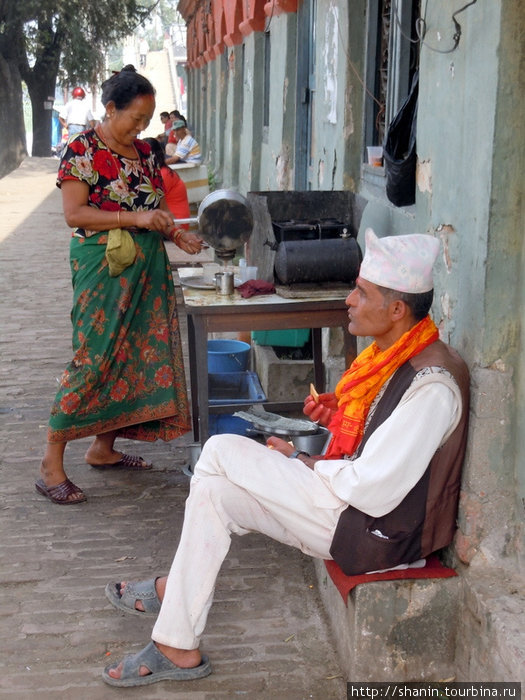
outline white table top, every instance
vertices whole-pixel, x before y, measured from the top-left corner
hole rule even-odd
[[[276,293],[262,295],[258,294],[244,299],[236,289],[233,295],[228,296],[217,293],[213,285],[210,289],[199,289],[184,285],[184,279],[192,280],[199,284],[200,278],[205,285],[209,277],[204,278],[204,268],[191,268],[177,268],[182,288],[185,305],[195,307],[199,306],[214,307],[225,306],[246,307],[263,305],[271,306],[289,304],[300,304],[316,302],[322,306],[324,301],[343,301],[342,295],[335,293],[331,296],[321,299],[317,297],[288,298],[281,296]],[[224,269],[234,272],[235,277],[239,280],[239,268],[231,266]],[[217,264],[212,268],[216,271],[221,271],[223,267]]]

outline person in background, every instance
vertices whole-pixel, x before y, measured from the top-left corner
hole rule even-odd
[[[167,153],[166,160],[166,164],[168,165],[180,162],[200,164],[202,160],[200,146],[194,137],[189,133],[185,124],[182,120],[178,120],[173,125],[172,129],[175,134],[177,141],[173,155]]]
[[[177,110],[173,110],[170,114],[170,118],[173,124],[176,121],[183,121],[186,127],[187,127],[187,121],[185,117]]]
[[[168,140],[168,136],[171,131],[172,125],[172,119],[167,111],[160,112],[160,119],[164,127],[164,131],[156,137],[163,147],[165,148],[166,144]]]
[[[96,127],[70,139],[59,167],[57,184],[61,189],[65,220],[73,230],[70,245],[70,259],[73,287],[73,358],[63,374],[50,415],[47,444],[35,490],[54,503],[64,505],[78,504],[86,500],[84,492],[68,478],[64,468],[64,451],[69,440],[95,436],[85,455],[86,462],[94,468],[140,471],[152,468],[142,457],[125,454],[113,448],[116,438],[122,437],[144,441],[172,440],[189,431],[190,422],[181,344],[171,268],[164,245],[164,238],[174,241],[185,253],[199,253],[203,245],[200,237],[174,225],[173,216],[165,202],[161,174],[150,147],[137,137],[147,127],[155,110],[155,90],[149,81],[129,65],[102,83],[102,103],[105,108],[104,121]],[[109,233],[120,235],[122,230],[129,232],[135,260],[122,270],[111,270],[106,255]]]
[[[52,113],[51,134],[51,150],[52,154],[56,157],[60,157],[62,150],[63,145],[62,142],[62,134],[63,126],[60,121],[59,115],[59,111],[53,107]]]
[[[165,201],[171,211],[174,215],[175,219],[185,219],[190,217],[190,210],[186,186],[184,182],[176,172],[166,165],[164,152],[158,140],[153,138],[147,138],[143,140],[150,146],[158,164],[162,177],[164,189]],[[189,224],[184,224],[180,227],[187,229]]]
[[[149,52],[149,45],[147,39],[144,37],[142,37],[139,42],[139,64],[141,68],[145,68],[147,61],[147,56]]]
[[[175,131],[173,128],[173,124],[177,121],[183,121],[187,128],[186,119],[182,116],[178,110],[174,110],[170,113],[170,117],[172,124],[172,128],[168,131],[167,142],[165,146],[165,151],[166,155],[170,157],[174,155],[176,150],[176,145],[179,139],[178,139]]]
[[[95,119],[86,100],[86,93],[82,87],[75,87],[72,92],[72,99],[59,111],[59,120],[63,127],[67,129],[69,138],[87,129],[95,126]]]
[[[117,609],[137,615],[157,614],[151,641],[143,650],[105,668],[102,680],[113,686],[141,686],[161,680],[187,680],[201,678],[211,673],[210,661],[199,649],[213,597],[216,580],[234,534],[261,533],[319,559],[333,559],[347,575],[420,564],[427,555],[451,543],[454,534],[469,413],[469,374],[459,354],[439,339],[438,329],[428,314],[433,300],[432,266],[439,252],[439,240],[429,235],[417,234],[378,238],[370,228],[366,231],[366,249],[355,287],[346,298],[350,334],[373,338],[372,344],[360,353],[338,383],[334,393],[312,393],[304,400],[304,414],[328,427],[332,437],[322,458],[299,451],[282,438],[269,437],[265,446],[245,436],[222,434],[209,437],[194,468],[179,544],[168,576],[139,583],[108,583],[105,594]]]

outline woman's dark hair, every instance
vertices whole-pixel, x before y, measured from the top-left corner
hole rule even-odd
[[[170,113],[170,117],[172,115],[174,115],[175,118],[178,119],[182,120],[185,124],[187,127],[187,121],[185,117],[177,110],[175,109]]]
[[[105,107],[110,100],[114,102],[117,110],[125,109],[138,96],[150,95],[155,96],[155,89],[148,79],[138,73],[133,65],[128,64],[119,72],[114,74],[108,79],[102,83],[102,89],[101,102]]]
[[[166,166],[165,159],[165,155],[161,145],[159,141],[154,138],[149,137],[142,140],[150,146],[154,156],[157,162],[159,169]]]
[[[429,312],[432,305],[434,291],[432,288],[430,291],[421,293],[409,293],[398,291],[383,287],[378,285],[379,289],[387,302],[398,300],[403,301],[409,308],[414,318],[417,322],[421,321]]]

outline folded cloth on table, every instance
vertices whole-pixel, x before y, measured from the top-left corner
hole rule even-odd
[[[255,295],[270,294],[275,293],[275,286],[271,283],[264,280],[249,280],[241,284],[237,289],[243,298],[248,298]]]

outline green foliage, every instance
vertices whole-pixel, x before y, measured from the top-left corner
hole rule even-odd
[[[151,10],[152,0],[104,0],[100,2],[91,0],[6,0],[0,0],[0,54],[16,59],[22,75],[29,82],[32,74],[48,69],[53,65],[58,65],[61,79],[70,84],[81,83],[91,83],[100,76],[103,66],[103,55],[105,50],[124,36],[133,33],[134,29],[146,20]],[[12,39],[21,38],[14,50]]]
[[[137,33],[138,28],[147,26],[150,15],[154,12],[160,16],[163,27],[175,9],[177,0],[0,0],[0,122],[0,130],[13,134],[13,125],[22,122],[22,80],[27,85],[32,105],[33,156],[44,156],[50,153],[51,112],[44,107],[49,96],[54,95],[58,79],[62,85],[98,85],[105,77],[106,61],[112,47],[116,47],[123,38]],[[23,125],[13,135],[13,151],[20,155],[26,150]],[[0,142],[0,173],[4,162],[13,158]],[[122,68],[120,63],[115,69]]]
[[[163,29],[167,29],[177,18],[176,0],[0,0],[0,53],[4,58],[15,59],[23,77],[28,80],[32,71],[38,72],[50,61],[59,60],[59,79],[66,84],[92,84],[100,79],[104,66],[104,54],[124,37],[135,33],[138,28],[145,24],[153,11],[160,16]]]

